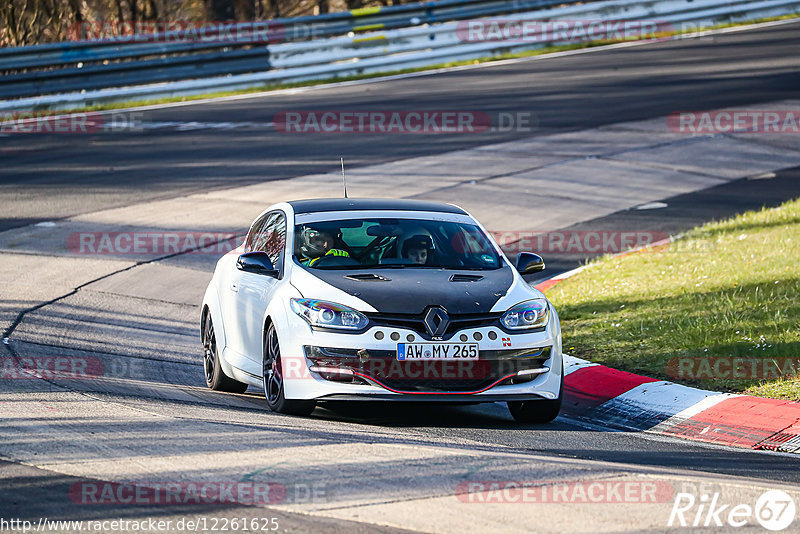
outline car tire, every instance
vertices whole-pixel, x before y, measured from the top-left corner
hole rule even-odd
[[[213,390],[234,393],[242,393],[247,389],[248,384],[237,381],[227,376],[221,368],[219,352],[217,345],[212,319],[209,313],[206,313],[202,327],[202,339],[204,351],[204,368],[207,386]]]
[[[507,402],[508,409],[516,422],[523,423],[543,424],[551,422],[558,416],[562,404],[564,384],[564,377],[562,373],[559,395],[556,399],[550,400],[514,401]]]
[[[286,400],[284,393],[284,385],[280,352],[280,346],[274,325],[270,324],[264,337],[263,360],[263,381],[264,391],[268,406],[274,412],[292,415],[310,415],[316,405],[315,401],[299,400]]]

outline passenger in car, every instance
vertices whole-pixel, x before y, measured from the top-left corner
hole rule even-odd
[[[421,235],[415,235],[405,241],[402,248],[402,256],[407,259],[411,260],[415,264],[424,265],[428,263],[428,259],[432,254],[434,246],[431,239],[429,236]]]

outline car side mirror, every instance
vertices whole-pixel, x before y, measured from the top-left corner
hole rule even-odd
[[[268,254],[262,251],[245,253],[239,256],[236,263],[237,269],[247,272],[264,275],[277,278],[279,274],[272,263]]]
[[[520,252],[517,258],[516,267],[519,273],[524,274],[529,274],[541,271],[545,269],[545,264],[543,258],[539,255],[527,252]]]

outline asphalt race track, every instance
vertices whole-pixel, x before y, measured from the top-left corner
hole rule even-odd
[[[503,405],[455,406],[407,406],[327,404],[305,419],[270,414],[259,392],[223,396],[204,388],[198,328],[199,302],[216,258],[212,256],[159,258],[76,257],[51,246],[45,233],[71,218],[93,224],[149,227],[148,202],[191,203],[192,195],[333,171],[341,154],[353,169],[506,142],[661,118],[675,111],[756,106],[798,98],[800,89],[800,23],[408,78],[139,111],[143,130],[82,135],[8,135],[0,138],[0,270],[4,296],[0,313],[0,326],[11,341],[0,346],[0,356],[88,356],[115,372],[96,380],[0,380],[0,517],[75,519],[212,516],[277,517],[286,532],[516,531],[665,532],[671,504],[549,504],[533,509],[524,504],[488,505],[459,503],[453,496],[463,480],[659,480],[677,487],[719,491],[732,502],[750,502],[768,488],[800,492],[800,459],[791,455],[745,451],[641,434],[608,430],[565,415],[542,427],[515,424]],[[702,222],[800,196],[800,172],[795,164],[766,177],[742,178],[652,199],[666,202],[665,209],[633,211],[625,208],[588,220],[576,216],[586,207],[575,203],[572,229],[632,227],[676,233]],[[271,123],[278,112],[289,110],[454,110],[531,114],[536,124],[532,130],[453,135],[292,135],[277,131]],[[73,485],[87,481],[254,480],[278,482],[287,488],[287,497],[266,506],[80,506],[71,498]],[[243,226],[236,214],[208,209],[208,228]],[[797,156],[800,142],[794,135],[771,144]],[[555,258],[548,274],[575,266],[582,257]],[[306,489],[322,488],[319,500],[307,498]],[[181,218],[172,227],[192,231]]]

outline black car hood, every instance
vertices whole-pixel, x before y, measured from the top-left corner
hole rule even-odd
[[[325,282],[368,303],[381,313],[394,314],[421,314],[427,306],[436,305],[443,306],[449,314],[463,314],[488,313],[497,301],[506,294],[514,279],[510,267],[505,266],[499,269],[480,271],[458,271],[454,270],[409,268],[399,269],[386,268],[354,271],[310,269],[311,273]],[[386,279],[370,278],[370,274]]]

